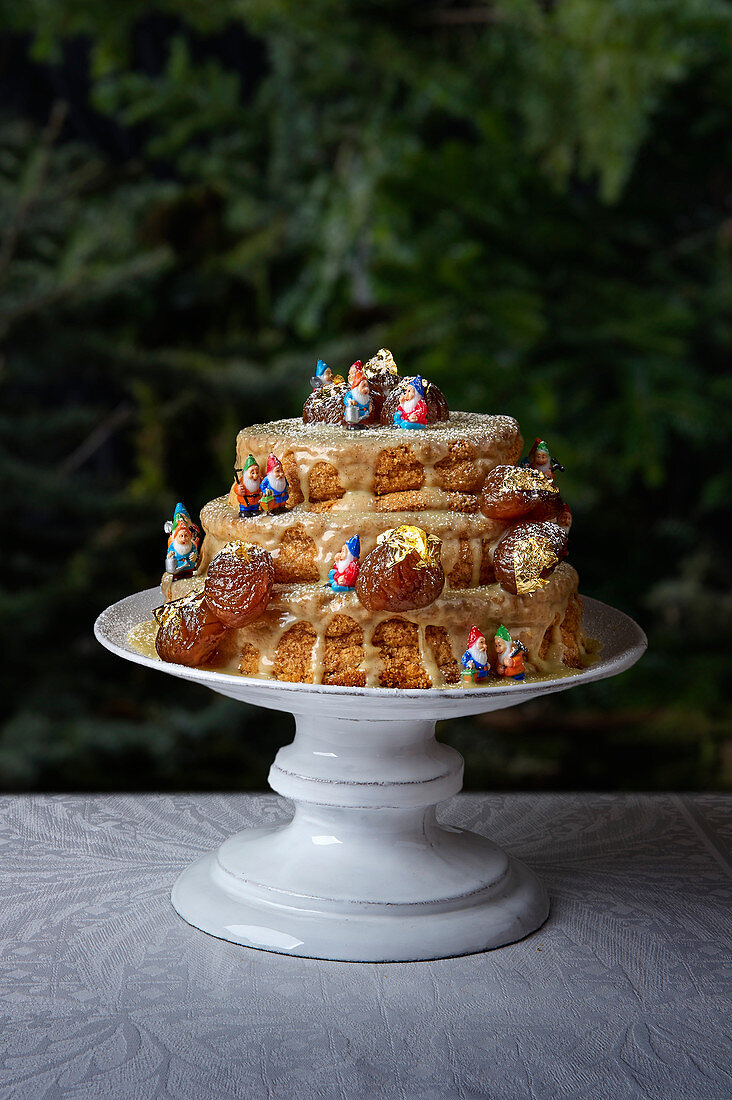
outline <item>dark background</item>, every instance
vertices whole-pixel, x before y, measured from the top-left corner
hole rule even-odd
[[[341,370],[387,345],[405,373],[422,373],[441,385],[453,407],[513,414],[529,440],[543,435],[566,467],[561,486],[575,514],[571,551],[583,591],[632,613],[650,633],[650,653],[625,676],[478,720],[450,722],[441,734],[466,755],[468,784],[474,787],[692,789],[729,786],[732,773],[727,650],[729,643],[730,354],[732,350],[732,7],[689,0],[499,0],[489,5],[194,0],[110,5],[29,0],[0,7],[0,472],[2,499],[0,787],[4,789],[261,788],[274,750],[290,736],[291,718],[239,705],[112,657],[92,640],[93,618],[109,603],[159,580],[165,548],[162,524],[179,498],[194,512],[230,485],[235,433],[242,424],[299,413],[317,356]]]

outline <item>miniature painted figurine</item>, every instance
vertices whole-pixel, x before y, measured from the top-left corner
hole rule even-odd
[[[553,459],[550,453],[546,442],[537,437],[526,459],[522,461],[521,466],[528,466],[537,471],[544,474],[550,481],[554,481],[554,471],[557,470],[564,473],[564,467],[557,461]]]
[[[354,535],[344,544],[342,548],[334,557],[334,566],[329,573],[329,580],[330,586],[334,593],[354,591],[359,571],[360,540],[358,535]]]
[[[348,382],[349,388],[353,387],[356,374],[363,371],[362,370],[363,365],[361,360],[356,360],[349,369],[348,376]]]
[[[484,635],[476,626],[472,626],[468,638],[468,647],[462,656],[461,661],[463,670],[462,679],[463,687],[468,683],[479,682],[488,678],[490,671],[490,665],[486,640]]]
[[[353,381],[351,382],[351,369],[349,373],[349,380],[352,388],[344,395],[344,420],[347,428],[354,428],[358,426],[372,414],[373,407],[368,380],[358,368],[353,374]]]
[[[166,572],[178,579],[191,576],[198,562],[198,548],[200,540],[200,529],[192,521],[188,512],[182,503],[177,503],[174,512],[172,521],[165,521],[164,532],[169,535],[165,566]]]
[[[289,486],[281,462],[274,454],[270,452],[266,467],[266,475],[261,482],[262,495],[259,504],[260,510],[265,513],[274,514],[284,512],[289,495]]]
[[[528,654],[528,650],[520,641],[512,639],[510,634],[505,626],[499,625],[494,638],[494,647],[496,655],[496,664],[495,668],[496,674],[517,681],[525,681],[524,656]]]
[[[393,417],[394,424],[400,428],[416,429],[425,428],[427,420],[427,407],[424,398],[424,385],[421,376],[416,376],[408,380],[398,408]]]
[[[240,516],[254,515],[258,513],[262,494],[260,485],[261,479],[260,468],[253,455],[249,454],[242,469],[234,470],[236,481],[234,491],[239,504],[239,512]]]
[[[310,379],[313,391],[319,390],[322,386],[330,384],[334,381],[331,368],[321,359],[317,359],[316,375]]]

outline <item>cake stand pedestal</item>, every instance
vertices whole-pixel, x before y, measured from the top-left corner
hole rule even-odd
[[[100,643],[124,658],[206,686],[231,698],[295,714],[296,732],[293,743],[279,750],[268,776],[271,787],[294,803],[294,816],[285,824],[241,831],[182,872],[172,890],[172,905],[188,923],[216,937],[250,947],[299,956],[352,961],[403,961],[447,957],[494,948],[518,940],[542,926],[550,910],[547,890],[532,871],[483,836],[436,821],[436,806],[462,789],[463,760],[455,750],[434,740],[437,719],[492,711],[622,672],[642,656],[647,639],[630,618],[596,601],[585,600],[585,631],[603,644],[599,663],[575,676],[537,683],[513,683],[468,689],[418,690],[341,688],[274,682],[163,663],[137,653],[126,641],[129,629],[149,616],[161,597],[157,588],[131,596],[105,610],[94,628]]]

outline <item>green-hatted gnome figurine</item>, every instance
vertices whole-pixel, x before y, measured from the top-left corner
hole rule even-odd
[[[529,467],[543,474],[550,480],[554,481],[554,471],[557,470],[564,473],[564,468],[559,462],[552,458],[547,443],[543,440],[537,437],[526,459],[523,460],[520,465]]]
[[[515,681],[525,681],[525,675],[524,656],[529,654],[526,646],[518,640],[513,640],[509,631],[504,625],[500,625],[495,632],[494,641],[494,650],[496,655],[495,670],[496,674]]]
[[[261,475],[260,468],[253,455],[249,454],[242,468],[234,470],[236,479],[234,490],[239,506],[239,516],[258,515],[260,502],[262,495],[261,486]]]

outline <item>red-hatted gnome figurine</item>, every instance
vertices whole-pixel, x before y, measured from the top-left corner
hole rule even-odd
[[[360,365],[354,364],[349,371],[349,383],[353,377],[350,390],[344,396],[344,421],[347,428],[355,428],[370,416],[373,410],[373,404],[370,392],[369,382],[360,369]]]
[[[166,572],[178,579],[191,576],[198,562],[198,549],[200,541],[200,528],[192,522],[189,514],[181,502],[176,504],[172,521],[168,520],[164,526],[164,531],[169,537],[165,565]]]
[[[420,429],[425,427],[427,422],[427,407],[424,398],[424,384],[421,376],[416,376],[407,380],[405,388],[399,405],[393,417],[394,424],[399,427],[410,429]]]
[[[259,506],[262,495],[261,486],[261,475],[260,468],[253,455],[249,454],[242,469],[235,469],[236,484],[234,490],[239,506],[239,516],[248,516],[258,514]]]
[[[512,639],[510,632],[504,625],[499,625],[494,638],[494,647],[496,655],[496,661],[495,670],[497,675],[516,681],[525,681],[524,656],[528,655],[528,650],[520,641]]]
[[[557,461],[552,458],[548,446],[545,441],[537,437],[527,457],[521,464],[530,467],[538,472],[543,473],[549,480],[554,481],[554,471],[557,470],[564,473],[564,467]]]
[[[289,487],[281,462],[274,454],[270,452],[266,467],[266,475],[261,482],[262,495],[259,505],[261,512],[273,514],[284,512],[286,508],[286,503],[289,497]]]
[[[329,571],[329,580],[330,586],[334,593],[340,593],[354,590],[358,576],[359,570],[360,540],[358,535],[354,535],[344,544],[342,548],[334,557],[333,562],[334,567]]]
[[[490,664],[486,640],[484,635],[476,626],[472,626],[468,638],[468,647],[462,656],[461,661],[463,672],[463,683],[473,683],[487,679],[490,673]]]

